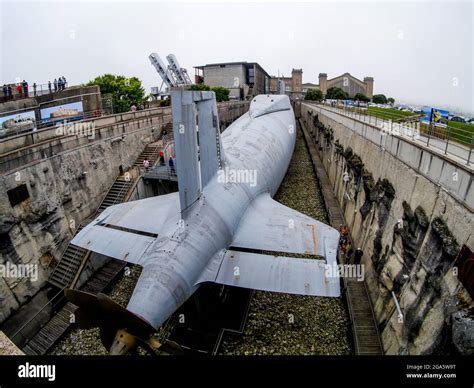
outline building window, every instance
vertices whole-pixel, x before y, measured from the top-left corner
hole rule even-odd
[[[15,188],[8,190],[7,192],[10,203],[12,207],[24,201],[29,198],[29,193],[26,184],[23,184]]]
[[[249,68],[248,72],[249,80],[249,84],[253,84],[255,81],[255,73],[253,68]]]

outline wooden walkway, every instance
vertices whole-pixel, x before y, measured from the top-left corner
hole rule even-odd
[[[356,279],[349,279],[343,278],[344,290],[353,330],[354,347],[356,355],[381,355],[383,352],[379,334],[372,307],[366,286],[365,281],[359,281]],[[310,154],[314,170],[318,178],[331,224],[334,228],[338,229],[340,225],[345,224],[344,217],[333,191],[332,185],[317,151],[317,147],[308,131],[298,120],[298,125],[302,131]]]

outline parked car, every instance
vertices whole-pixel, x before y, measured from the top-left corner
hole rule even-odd
[[[451,119],[451,121],[457,122],[466,123],[466,120],[463,118],[459,116],[453,116]]]

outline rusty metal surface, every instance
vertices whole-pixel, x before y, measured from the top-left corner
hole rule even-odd
[[[326,264],[325,260],[299,258],[261,254],[224,249],[218,252],[210,261],[198,280],[197,284],[205,282],[214,282],[220,284],[267,291],[314,296],[339,297],[341,293],[340,289],[339,278],[326,277]]]
[[[332,278],[326,277],[326,263],[322,260],[294,258],[279,256],[274,256],[228,250],[225,254],[221,265],[214,281],[219,284],[255,289],[266,291],[315,296],[336,297],[340,296],[339,278]]]
[[[339,233],[333,228],[285,206],[273,200],[267,192],[256,198],[249,206],[241,220],[231,246],[236,247],[282,252],[323,256],[331,263],[336,261]]]

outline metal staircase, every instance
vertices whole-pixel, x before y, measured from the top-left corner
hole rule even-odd
[[[79,268],[84,257],[86,256],[87,252],[85,249],[75,246],[69,243],[68,246],[57,266],[55,268],[49,278],[49,283],[57,287],[62,288],[67,287],[72,281]],[[85,223],[80,224],[75,234],[79,233],[82,229]]]
[[[144,150],[140,155],[135,162],[133,166],[136,167],[142,167],[144,161],[146,158],[149,162],[150,167],[154,166],[159,157],[159,151],[162,146],[157,143],[155,143],[151,145],[147,145]]]
[[[124,202],[131,186],[133,185],[134,181],[129,176],[119,176],[114,183],[103,200],[97,211],[99,213],[108,207],[116,204]]]

